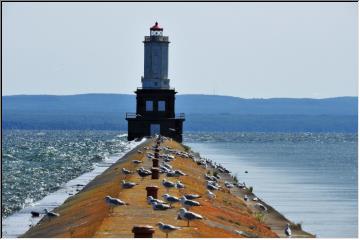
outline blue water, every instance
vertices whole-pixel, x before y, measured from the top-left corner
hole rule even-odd
[[[318,134],[304,133],[300,134],[282,133],[193,133],[185,135],[185,144],[189,145],[193,150],[200,152],[202,156],[207,157],[223,164],[249,186],[253,186],[256,194],[291,220],[297,223],[302,223],[303,229],[315,234],[319,237],[358,237],[358,204],[357,193],[358,189],[357,170],[357,135],[351,134]]]
[[[184,133],[184,142],[202,155],[223,164],[249,186],[253,186],[256,194],[291,220],[297,223],[301,222],[304,229],[321,237],[357,237],[357,188],[357,135],[352,134],[270,133],[234,133]],[[57,190],[68,181],[92,170],[96,164],[102,164],[109,156],[127,151],[130,147],[125,135],[116,131],[42,131],[4,130],[2,138],[3,149],[2,154],[2,212],[3,216],[8,216]]]
[[[131,146],[126,138],[126,134],[120,133],[116,131],[54,131],[10,130],[4,130],[2,138],[2,217],[5,217],[28,206],[61,188],[66,182],[94,169],[95,165],[103,164],[110,157],[128,151]]]

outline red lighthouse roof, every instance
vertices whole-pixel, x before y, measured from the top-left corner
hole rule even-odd
[[[155,22],[155,25],[150,28],[150,30],[156,30],[154,31],[158,30],[161,31],[164,29],[160,27],[158,23],[159,22]]]

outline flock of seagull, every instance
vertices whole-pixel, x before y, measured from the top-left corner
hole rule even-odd
[[[153,210],[159,211],[163,211],[174,208],[173,205],[177,203],[182,205],[178,212],[177,219],[183,220],[187,221],[187,226],[189,227],[191,221],[204,219],[201,215],[194,212],[190,211],[191,208],[202,205],[195,200],[202,197],[198,194],[184,194],[180,197],[174,196],[169,194],[169,189],[178,189],[180,191],[187,186],[178,179],[181,177],[188,175],[179,169],[174,169],[170,163],[170,162],[176,158],[170,154],[159,154],[159,159],[164,160],[159,167],[159,172],[169,178],[178,178],[177,182],[173,182],[165,178],[161,182],[167,193],[161,196],[163,200],[148,196],[146,200]],[[182,228],[175,226],[161,222],[160,221],[157,225],[160,231],[165,233],[167,238],[171,232],[181,229]],[[114,207],[119,206],[126,205],[129,204],[117,198],[114,198],[110,196],[106,196],[105,201],[111,209],[110,213]],[[185,152],[174,150],[168,147],[161,148],[167,152],[172,153],[182,157],[193,158],[193,156]],[[142,180],[148,176],[152,175],[151,171],[140,166],[135,172],[141,177]],[[135,187],[138,183],[122,180],[121,187],[125,189],[129,189]],[[134,172],[125,168],[122,168],[122,173],[126,175],[134,174]],[[153,153],[147,152],[147,158],[151,160],[156,157]],[[216,195],[208,190],[208,195],[210,199],[214,199]],[[133,164],[139,164],[143,162],[140,160],[133,160]],[[144,147],[145,150],[150,150],[150,147]],[[143,153],[140,149],[137,153]],[[154,145],[153,150],[156,149]]]
[[[179,190],[179,192],[186,187],[180,180],[173,182],[164,178],[162,181],[162,186],[166,189],[167,193],[162,196],[163,200],[153,198],[152,196],[148,196],[146,200],[153,210],[164,211],[173,208],[173,204],[179,203],[182,207],[178,211],[177,219],[183,220],[187,221],[187,226],[189,227],[191,221],[203,219],[203,216],[189,210],[202,204],[195,200],[202,197],[197,194],[185,194],[180,197],[173,196],[169,194],[169,190],[174,188]],[[168,154],[159,154],[159,159],[163,160],[159,168],[161,173],[166,175],[166,177],[173,177],[177,178],[187,176],[187,174],[177,169],[173,169],[170,162],[175,159],[174,155],[193,159],[197,164],[206,169],[211,167],[222,173],[231,173],[220,164],[214,162],[209,159],[201,158],[197,160],[193,154],[172,149],[168,147],[160,147]],[[215,199],[217,195],[213,192],[223,188],[219,183],[220,175],[212,175],[205,174],[204,177],[206,181],[206,192],[207,198],[211,201]],[[114,207],[128,205],[130,205],[120,199],[109,196],[104,197],[106,203],[109,207],[111,212],[113,212]],[[169,233],[173,232],[182,228],[161,222],[160,222],[157,225],[160,231],[164,232],[167,238]],[[146,177],[152,175],[152,171],[141,167],[135,170],[142,180]],[[233,183],[225,181],[224,184],[225,188],[230,189],[236,187],[242,189],[246,189],[245,183]],[[125,189],[130,189],[138,185],[138,183],[122,180],[121,183],[121,187]],[[44,209],[45,214],[50,218],[60,217],[60,214]],[[283,231],[287,237],[291,237],[291,230],[289,222]],[[268,211],[267,207],[259,202],[254,205],[263,211]],[[121,172],[125,175],[129,175],[134,174],[134,172],[125,168],[122,168]],[[151,160],[156,157],[153,153],[147,152],[147,158]],[[133,160],[133,164],[139,164],[143,162],[140,160]],[[243,199],[245,201],[249,201],[249,197],[245,194]],[[34,216],[38,216],[39,212],[30,212]],[[253,197],[252,201],[258,201],[258,197]],[[148,147],[144,147],[145,150],[152,150]],[[159,137],[163,141],[166,137]],[[138,153],[142,153],[144,152],[138,149]],[[153,151],[157,146],[152,146]]]

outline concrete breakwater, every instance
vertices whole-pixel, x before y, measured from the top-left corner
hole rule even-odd
[[[153,153],[152,147],[156,144],[154,139],[150,139],[127,154],[103,173],[97,177],[78,193],[68,199],[59,207],[53,210],[61,215],[51,219],[46,217],[20,237],[133,237],[132,229],[136,225],[148,225],[153,226],[155,230],[153,237],[166,237],[156,226],[159,221],[182,228],[171,233],[169,237],[284,237],[284,229],[287,223],[291,223],[294,237],[315,237],[303,231],[261,200],[253,201],[256,196],[247,188],[225,188],[224,181],[233,182],[234,180],[229,173],[219,173],[221,189],[214,192],[217,197],[213,200],[207,199],[205,174],[212,175],[217,171],[210,167],[204,168],[198,165],[194,159],[180,154],[173,154],[175,158],[170,163],[172,167],[186,173],[186,176],[174,177],[167,177],[162,174],[159,179],[153,179],[149,176],[143,179],[136,173],[136,169],[140,167],[150,169],[154,163],[148,158],[147,153]],[[197,200],[201,205],[190,210],[201,215],[205,219],[192,221],[189,228],[186,221],[177,219],[178,212],[181,207],[179,203],[173,204],[173,208],[163,211],[155,211],[146,201],[147,193],[145,189],[149,186],[159,186],[158,198],[167,193],[179,197],[185,194],[198,194],[203,196]],[[122,200],[130,204],[123,206],[117,206],[111,211],[103,199],[108,195]],[[160,149],[164,147],[181,152],[188,150],[182,145],[172,140],[166,140],[160,144]],[[162,180],[165,178],[174,182],[180,180],[185,186],[184,190],[174,188],[167,191],[162,185]],[[122,180],[137,182],[136,186],[130,189],[123,189],[120,184]],[[135,173],[126,175],[121,171],[123,167]],[[258,207],[257,202],[266,207],[266,211]],[[141,164],[134,164],[132,160],[141,160]],[[250,200],[243,200],[246,194]],[[160,154],[166,153],[163,149]]]

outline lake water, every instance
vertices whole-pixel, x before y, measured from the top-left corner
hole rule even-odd
[[[184,142],[202,155],[223,164],[249,186],[253,186],[256,194],[296,223],[302,222],[303,228],[320,237],[357,237],[357,134],[339,134],[243,133],[233,133],[184,133]],[[92,177],[85,174],[97,169],[101,171],[115,160],[135,145],[126,141],[126,134],[115,131],[40,131],[4,130],[2,141],[3,146],[2,159],[2,190],[3,194],[2,209],[3,217],[10,216],[6,222],[13,226],[18,220],[14,215],[46,199],[52,195],[77,193],[77,186],[69,180],[85,176],[87,181]],[[67,189],[63,187],[69,185]]]
[[[30,211],[37,211],[42,212],[45,207],[50,210],[60,205],[69,197],[77,193],[90,181],[105,170],[131,149],[141,142],[127,142],[127,134],[111,131],[36,131],[14,130],[4,130],[2,141],[3,148],[2,157],[2,236],[14,238],[27,231],[31,225],[36,224],[41,218],[31,218]]]
[[[247,185],[254,187],[254,193],[285,215],[289,219],[297,223],[302,223],[303,229],[315,234],[319,237],[351,237],[355,238],[358,234],[357,163],[357,134],[315,134],[307,133],[297,134],[285,133],[281,134],[276,133],[193,133],[185,135],[185,143],[203,156],[221,163],[236,175],[241,182],[245,181]]]

